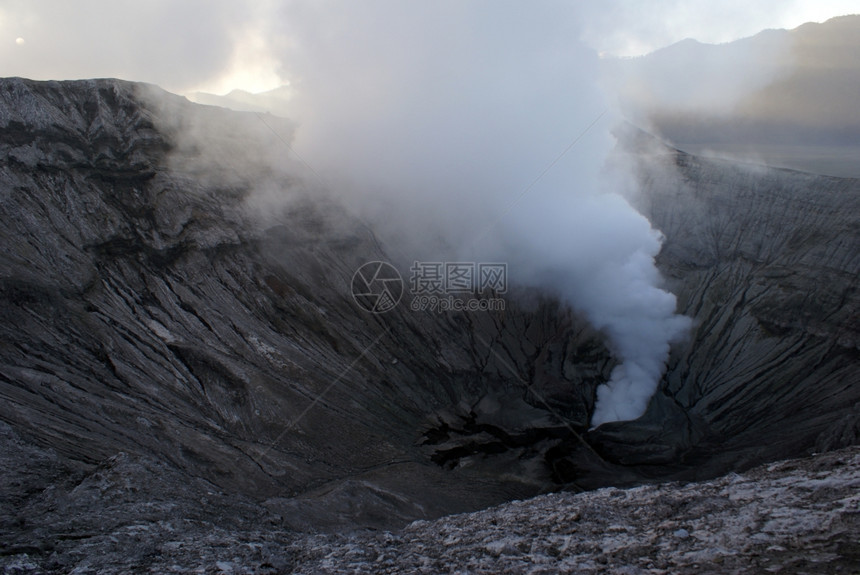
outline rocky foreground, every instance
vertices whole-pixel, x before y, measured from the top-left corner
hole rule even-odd
[[[854,448],[801,460],[786,461],[702,483],[653,485],[627,489],[608,488],[589,493],[548,495],[483,511],[409,525],[402,533],[319,541],[298,556],[299,573],[350,572],[577,573],[603,572],[622,573],[858,573],[860,566],[860,449]]]
[[[801,459],[786,461],[700,483],[650,485],[627,489],[608,488],[586,493],[558,493],[506,504],[488,510],[411,523],[399,532],[368,531],[349,535],[301,535],[278,527],[275,516],[240,519],[227,513],[221,520],[186,517],[119,524],[89,533],[68,534],[44,560],[34,561],[26,548],[4,550],[0,562],[6,573],[129,573],[495,573],[860,573],[860,446]],[[80,490],[102,498],[108,511],[121,511],[147,483],[146,465],[121,455],[82,486]],[[150,501],[153,516],[169,517],[171,511],[156,500]],[[219,493],[210,493],[210,506],[224,503]]]

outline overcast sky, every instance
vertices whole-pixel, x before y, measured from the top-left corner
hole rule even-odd
[[[688,37],[709,43],[730,41],[769,28],[792,28],[808,21],[823,21],[833,16],[860,12],[860,1],[782,0],[628,0],[552,2],[461,1],[403,2],[369,0],[360,2],[316,0],[239,2],[227,0],[0,0],[0,76],[22,76],[37,79],[66,79],[96,77],[117,77],[155,83],[175,92],[185,93],[200,90],[223,93],[235,88],[256,92],[270,89],[296,79],[294,60],[319,47],[321,39],[363,26],[370,37],[392,34],[394,50],[401,23],[410,13],[431,18],[437,13],[446,25],[457,26],[457,15],[463,5],[484,10],[490,23],[499,13],[519,14],[524,25],[544,25],[545,20],[527,18],[526,12],[551,12],[556,25],[565,27],[602,55],[637,56]]]

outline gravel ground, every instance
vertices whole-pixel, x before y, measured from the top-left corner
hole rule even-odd
[[[6,573],[417,573],[596,573],[653,574],[716,573],[860,573],[860,446],[802,459],[785,461],[701,483],[648,485],[629,489],[608,488],[586,493],[558,493],[510,503],[478,512],[414,522],[399,532],[365,532],[350,534],[301,534],[281,528],[275,516],[256,515],[250,503],[221,501],[226,513],[220,521],[186,517],[191,495],[171,508],[168,498],[153,502],[152,521],[118,522],[102,532],[69,534],[50,549],[5,547],[0,563]],[[98,484],[87,484],[117,511],[122,509],[120,491],[130,488],[123,468],[135,468],[135,477],[146,475],[139,464],[117,459],[113,472],[102,470]]]

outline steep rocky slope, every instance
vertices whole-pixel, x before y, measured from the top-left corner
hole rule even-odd
[[[352,275],[362,263],[386,258],[369,229],[306,189],[291,173],[289,150],[279,136],[291,127],[274,119],[197,106],[152,88],[115,81],[40,83],[14,79],[2,82],[2,255],[0,259],[3,305],[0,389],[2,418],[39,445],[51,447],[60,459],[84,471],[123,450],[153,456],[187,473],[256,498],[285,497],[317,490],[329,495],[333,523],[354,520],[356,497],[388,511],[367,522],[387,522],[484,505],[543,490],[552,482],[541,461],[546,442],[586,426],[593,390],[610,364],[598,334],[551,302],[536,305],[537,311],[440,315],[411,312],[406,304],[383,316],[359,309],[349,293]],[[452,472],[442,467],[456,454],[480,453],[484,449],[506,452],[491,462]],[[570,395],[562,372],[576,354],[577,383],[591,392]],[[536,382],[549,402],[558,394],[560,420],[524,388]],[[463,438],[446,439],[448,424],[464,428]],[[509,416],[492,418],[498,405],[508,405]],[[352,485],[328,484],[350,478]]]
[[[290,158],[288,123],[273,117],[194,105],[148,86],[109,80],[51,83],[9,79],[0,82],[0,334],[0,417],[3,421],[0,538],[3,554],[53,557],[57,548],[85,550],[91,537],[124,529],[140,532],[236,527],[261,522],[278,529],[395,527],[411,520],[478,508],[567,486],[572,489],[636,483],[653,479],[706,477],[769,460],[856,442],[860,396],[858,297],[860,182],[702,160],[632,137],[625,157],[637,159],[644,194],[636,201],[667,238],[659,263],[683,310],[697,321],[693,336],[674,350],[664,386],[642,420],[587,428],[595,390],[614,366],[601,335],[552,299],[514,291],[504,312],[414,313],[405,302],[387,314],[367,314],[350,297],[350,279],[361,263],[388,258],[370,230],[317,192]]]
[[[686,460],[700,475],[799,452],[814,445],[819,450],[851,444],[860,436],[860,293],[860,181],[698,158],[660,145],[641,133],[630,132],[622,136],[628,148],[616,161],[633,163],[644,191],[634,202],[667,237],[658,261],[671,290],[679,296],[679,310],[696,320],[689,342],[675,347],[664,385],[644,418],[637,422],[604,426],[591,436],[594,443],[614,445],[613,460],[631,463],[673,463]]]

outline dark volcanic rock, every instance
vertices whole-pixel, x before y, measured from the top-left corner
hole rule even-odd
[[[719,455],[700,471],[746,464],[799,452],[813,446],[821,433],[834,439],[822,440],[828,447],[841,447],[854,442],[849,431],[841,441],[834,438],[833,425],[852,425],[860,415],[860,240],[860,180],[835,178],[696,158],[680,152],[652,147],[650,153],[638,153],[639,178],[644,188],[639,207],[668,238],[657,261],[679,301],[679,310],[697,321],[689,343],[675,347],[661,398],[651,404],[651,413],[637,424],[620,426],[622,445],[634,427],[642,426],[645,435],[674,446],[675,452],[689,450],[687,457],[698,461],[715,454]],[[610,432],[594,440],[612,441]]]
[[[349,293],[352,275],[362,263],[386,258],[369,230],[297,179],[278,129],[288,137],[290,125],[272,118],[195,105],[151,87],[110,80],[50,83],[13,79],[1,83],[3,134],[0,169],[0,236],[6,249],[0,257],[0,331],[0,415],[25,438],[50,449],[60,459],[88,469],[122,452],[148,457],[257,500],[289,498],[304,493],[352,493],[330,520],[337,524],[386,524],[453,510],[475,508],[548,489],[552,482],[542,462],[547,440],[586,427],[594,389],[611,365],[598,333],[551,301],[537,306],[537,311],[434,315],[410,312],[406,303],[384,316],[360,310]],[[476,425],[464,431],[476,454],[498,452],[496,437],[477,437],[479,426],[492,422],[497,434],[515,437],[501,447],[505,457],[448,472],[433,460],[440,448],[423,442],[444,413],[462,413]],[[564,394],[578,348],[604,350],[579,359],[575,384],[583,393]],[[293,510],[295,524],[313,523],[315,504],[308,502],[310,511]],[[505,398],[510,416],[485,408],[494,398]],[[362,490],[369,505],[352,507]],[[558,416],[544,410],[544,395]],[[463,462],[465,453],[446,462]]]
[[[508,574],[531,573],[695,574],[706,573],[855,573],[860,567],[860,547],[855,539],[860,521],[860,450],[856,447],[803,460],[775,463],[742,475],[732,474],[704,483],[651,485],[623,490],[612,487],[581,494],[553,494],[507,504],[479,512],[457,515],[433,521],[416,521],[398,533],[370,534],[341,538],[319,537],[288,548],[295,553],[294,573],[457,573]]]
[[[8,573],[57,572],[260,573],[550,573],[855,573],[860,566],[860,551],[856,538],[860,513],[860,450],[856,447],[804,459],[787,461],[701,483],[648,485],[629,489],[606,488],[587,493],[546,495],[485,510],[412,523],[398,532],[377,531],[349,534],[304,534],[282,528],[278,516],[261,514],[242,497],[228,496],[198,479],[165,496],[164,488],[180,479],[156,462],[122,454],[107,461],[53,509],[40,509],[55,520],[53,531],[40,533],[28,544],[2,548],[0,563]],[[86,500],[96,497],[100,500],[99,516],[88,515]]]
[[[640,149],[641,208],[668,237],[659,263],[683,310],[697,321],[691,340],[675,348],[663,388],[640,421],[607,424],[586,434],[596,388],[614,366],[600,334],[552,299],[510,297],[505,312],[432,314],[409,311],[408,301],[382,316],[363,312],[350,297],[352,274],[364,262],[388,259],[371,231],[316,190],[286,147],[292,125],[277,118],[194,105],[149,86],[106,80],[54,83],[11,79],[0,81],[0,407],[2,471],[0,549],[10,559],[64,572],[107,545],[123,546],[144,566],[148,557],[182,555],[180,532],[218,546],[236,529],[258,528],[244,550],[274,571],[288,565],[270,547],[287,545],[300,529],[388,528],[565,487],[573,489],[712,475],[815,449],[833,449],[856,441],[860,387],[858,364],[859,182],[705,161],[669,150]]]

